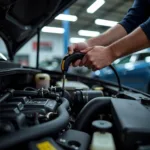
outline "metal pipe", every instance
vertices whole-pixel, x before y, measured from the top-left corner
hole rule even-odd
[[[12,88],[11,90],[10,90],[1,97],[0,98],[0,103],[1,103],[9,98],[13,95],[14,91]]]
[[[37,52],[36,65],[37,70],[39,67],[39,60],[40,46],[40,31],[42,30],[38,29],[37,36]]]

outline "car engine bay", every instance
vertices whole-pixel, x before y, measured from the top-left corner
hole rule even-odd
[[[0,75],[1,89],[0,106],[0,150],[6,149],[10,150],[14,149],[19,150],[76,150],[124,150],[146,150],[150,149],[150,95],[129,88],[123,87],[123,91],[118,91],[118,86],[112,83],[109,83],[95,79],[93,79],[67,74],[67,78],[69,86],[63,92],[60,85],[62,76],[60,72],[52,72],[44,70],[38,70],[27,68],[14,69],[4,70]],[[50,86],[47,88],[36,88],[35,76],[38,74],[46,74],[50,75]],[[76,87],[74,87],[75,83],[72,82],[76,82]]]
[[[62,87],[62,73],[60,72],[50,71],[39,68],[40,40],[40,32],[43,27],[47,25],[55,19],[55,17],[61,13],[74,3],[77,1],[75,0],[4,0],[0,0],[0,16],[1,20],[0,31],[0,36],[6,45],[7,50],[10,62],[0,56],[0,150],[150,150],[150,95],[134,89],[122,86],[118,79],[118,86],[117,84],[97,79],[93,79],[77,75],[63,74],[66,76],[65,91]],[[23,45],[27,43],[34,35],[37,35],[37,46],[36,66],[38,69],[26,67],[13,63],[15,55]],[[60,42],[57,40],[56,44]]]

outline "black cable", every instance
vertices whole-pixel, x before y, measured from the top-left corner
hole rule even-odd
[[[115,68],[111,65],[108,66],[113,70],[113,71],[117,79],[118,84],[119,88],[119,91],[123,91],[121,84],[120,78]]]

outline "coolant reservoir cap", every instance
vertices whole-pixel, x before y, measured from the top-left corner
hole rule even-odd
[[[96,120],[92,122],[92,125],[95,130],[102,132],[107,132],[111,127],[112,129],[112,123],[104,120]]]

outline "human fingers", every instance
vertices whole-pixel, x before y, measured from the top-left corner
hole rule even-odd
[[[76,43],[71,45],[68,47],[68,54],[72,54],[76,48],[77,47]]]
[[[90,47],[86,49],[81,51],[83,53],[85,53],[85,55],[80,63],[80,67],[81,66],[85,65],[86,61],[87,61],[89,56],[88,57],[88,52],[92,50],[92,47]]]
[[[73,63],[71,64],[75,67],[79,66],[79,65],[81,61],[82,60],[78,60]]]

